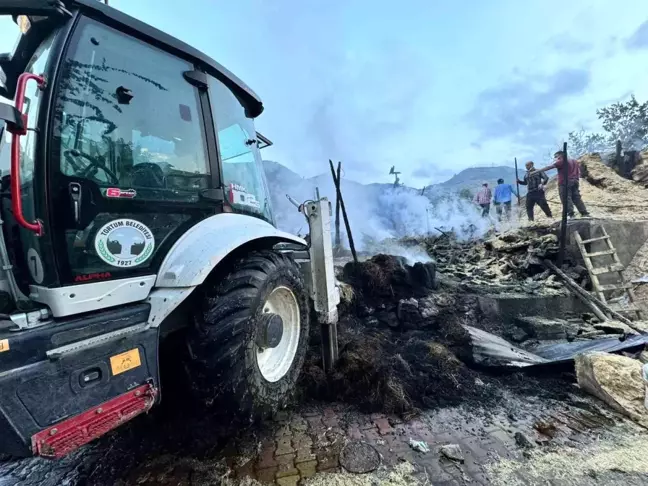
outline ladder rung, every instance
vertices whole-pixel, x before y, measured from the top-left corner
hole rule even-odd
[[[598,285],[598,290],[605,291],[621,290],[625,289],[629,289],[633,287],[632,284],[627,284],[623,283],[625,284],[616,284]]]
[[[609,239],[609,236],[605,235],[607,236],[598,237],[585,240],[582,240],[582,243],[585,244],[598,241]]]
[[[605,267],[594,268],[590,271],[594,275],[598,275],[608,273],[616,272],[620,272],[624,270],[626,268],[621,264],[612,264]]]
[[[586,253],[584,256],[589,258],[594,257],[596,257],[608,255],[612,255],[616,253],[616,249],[611,249],[613,250],[608,250],[591,253]]]
[[[610,305],[609,308],[617,312],[642,312],[642,309],[633,306],[629,307],[616,306]]]

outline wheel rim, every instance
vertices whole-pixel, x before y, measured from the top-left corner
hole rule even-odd
[[[300,311],[298,302],[294,294],[289,288],[282,286],[274,289],[268,297],[263,308],[263,312],[269,312],[279,315],[283,321],[283,332],[280,342],[276,347],[262,349],[257,347],[257,363],[262,376],[269,382],[277,382],[287,374],[291,367],[297,353],[301,329],[300,322]]]

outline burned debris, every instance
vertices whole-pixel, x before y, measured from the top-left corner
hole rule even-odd
[[[617,351],[626,347],[640,350],[647,340],[626,324],[603,315],[600,319],[585,306],[561,316],[517,315],[506,321],[497,321],[482,311],[482,300],[515,297],[527,302],[545,298],[570,298],[574,293],[547,263],[556,261],[559,246],[554,226],[536,225],[487,235],[483,240],[461,241],[451,232],[428,238],[410,238],[398,241],[405,248],[423,248],[432,261],[426,264],[409,265],[406,258],[381,254],[357,263],[349,262],[338,269],[338,277],[345,289],[339,329],[340,358],[334,371],[328,376],[322,373],[315,339],[301,382],[301,392],[305,397],[346,402],[368,412],[384,412],[410,416],[422,409],[475,401],[483,404],[500,400],[502,388],[523,394],[538,393],[550,388],[552,393],[567,393],[575,379],[575,374],[549,371],[545,377],[535,374],[519,376],[523,369],[573,361],[574,357],[584,350]],[[579,288],[592,288],[588,271],[577,259],[568,258],[559,271]]]
[[[463,283],[459,286],[447,281],[444,274],[437,274],[435,264],[409,266],[402,258],[386,255],[378,255],[361,263],[348,262],[340,272],[340,278],[353,288],[351,301],[344,303],[339,330],[340,357],[335,369],[328,377],[322,373],[316,338],[302,377],[302,393],[311,398],[341,401],[356,405],[363,411],[395,413],[410,416],[420,410],[475,400],[484,403],[498,398],[493,378],[477,368],[476,358],[481,341],[473,333],[478,332],[491,336],[488,332],[475,329],[484,325],[476,294],[461,290],[466,286],[478,287],[480,283]],[[521,260],[531,245],[530,240],[519,246],[511,253]],[[447,271],[451,267],[447,264],[441,268]]]
[[[414,413],[420,408],[456,403],[467,396],[479,397],[486,391],[475,384],[475,374],[467,368],[462,358],[467,360],[470,356],[469,335],[462,325],[472,311],[471,305],[460,298],[443,293],[429,293],[437,286],[433,264],[409,266],[401,258],[385,255],[378,255],[368,260],[357,264],[350,262],[343,269],[341,276],[354,284],[353,302],[346,303],[346,312],[341,316],[340,331],[340,357],[334,372],[328,378],[320,372],[319,356],[315,350],[307,360],[302,380],[303,389],[308,396],[324,399],[342,400],[357,405],[360,409],[371,412],[382,411],[407,415]]]
[[[405,246],[422,246],[435,261],[437,270],[442,273],[441,279],[447,284],[456,286],[465,291],[479,293],[518,292],[531,294],[564,292],[564,287],[542,262],[546,259],[554,259],[558,253],[558,240],[552,226],[539,226],[523,228],[498,234],[493,232],[482,241],[459,241],[451,233],[434,238],[411,238],[403,240]],[[581,285],[587,285],[587,270],[581,265],[567,265],[566,272]]]

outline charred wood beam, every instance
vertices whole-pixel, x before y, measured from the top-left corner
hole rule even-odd
[[[330,167],[332,176],[336,190],[336,196],[340,203],[340,206],[342,213],[349,242],[350,249],[353,257],[354,263],[358,264],[358,259],[350,226],[346,209],[342,195],[341,190],[341,180],[337,178],[334,166],[332,160],[329,160]]]

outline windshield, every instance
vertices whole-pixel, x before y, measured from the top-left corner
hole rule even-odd
[[[191,64],[98,23],[87,21],[76,32],[64,63],[55,109],[54,139],[60,144],[60,172],[67,177],[79,177],[98,185],[104,197],[187,202],[199,202],[201,193],[211,186],[211,170],[207,158],[197,90],[184,80],[182,73],[194,69]]]

